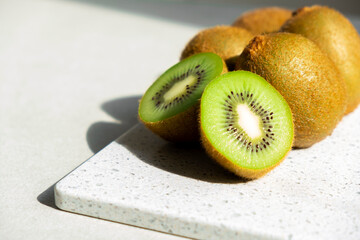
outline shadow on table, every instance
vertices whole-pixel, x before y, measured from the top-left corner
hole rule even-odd
[[[134,125],[138,122],[137,117],[138,106],[138,102],[141,97],[140,95],[128,97],[115,99],[107,102],[101,105],[101,109],[118,121],[118,123],[108,122],[97,122],[91,125],[88,130],[86,136],[87,141],[89,146],[93,153],[96,153],[102,149],[107,145],[116,139],[128,130]]]
[[[251,0],[246,1],[230,0],[224,0],[220,1],[216,0],[192,1],[163,1],[157,0],[151,1],[137,0],[139,1],[123,0],[67,0],[95,5],[97,6],[140,15],[156,19],[161,19],[165,21],[177,22],[189,25],[194,25],[204,27],[208,27],[223,24],[228,25],[232,23],[238,16],[246,11],[251,10],[255,8],[269,6],[278,6],[292,9],[296,9],[305,5],[309,6],[315,4],[333,7],[346,14],[359,14],[360,2],[351,0],[338,1],[334,0],[320,0],[298,1],[274,0],[270,2],[267,0]]]
[[[161,169],[169,173],[197,180],[214,183],[236,184],[246,182],[246,180],[238,177],[223,168],[211,159],[207,155],[199,143],[176,144],[168,142],[155,135],[143,125],[139,124],[131,130],[130,134],[127,134],[117,140],[117,142],[123,146],[133,154],[130,158],[136,158],[151,166]]]
[[[108,144],[120,136],[134,125],[137,123],[137,117],[138,101],[141,96],[133,96],[129,97],[121,98],[108,101],[101,105],[101,109],[114,118],[119,121],[118,123],[102,122],[98,122],[91,125],[88,130],[86,136],[87,141],[90,148],[94,153],[98,152]],[[54,189],[55,183],[39,195],[37,199],[40,203],[53,208],[58,209],[55,204]]]
[[[52,208],[57,209],[59,209],[55,204],[54,190],[54,186],[57,184],[55,183],[43,192],[37,197],[37,199],[40,203]]]
[[[141,160],[150,165],[171,173],[195,179],[209,182],[226,183],[237,183],[245,181],[230,173],[212,161],[205,153],[199,144],[185,144],[181,145],[169,143],[161,139],[148,130],[141,123],[131,130],[131,134],[126,135],[120,138],[121,143],[132,153]],[[90,149],[95,153],[120,136],[132,127],[138,122],[137,117],[138,103],[141,96],[132,96],[130,97],[120,98],[108,101],[100,106],[103,110],[115,119],[120,123],[99,122],[92,124],[87,131],[87,139]],[[139,139],[143,139],[143,144],[139,144]],[[150,144],[154,148],[147,148]]]
[[[246,181],[225,170],[210,159],[204,152],[199,144],[192,145],[188,144],[178,145],[166,142],[155,135],[144,127],[140,123],[139,126],[133,129],[131,133],[121,138],[122,144],[137,157],[144,162],[150,165],[168,172],[198,180],[217,183],[239,183]],[[138,102],[141,96],[132,96],[130,97],[120,98],[109,101],[101,105],[101,109],[120,122],[116,123],[104,122],[97,122],[91,125],[87,131],[86,138],[90,149],[95,153],[102,149],[138,123],[137,116],[138,106]],[[53,208],[58,209],[55,204],[54,189],[55,183],[39,195],[37,199],[40,203]],[[138,144],[139,138],[147,139],[150,142],[155,141],[159,143],[155,148],[145,148]]]

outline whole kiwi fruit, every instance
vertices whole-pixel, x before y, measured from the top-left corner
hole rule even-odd
[[[319,48],[314,42],[298,34],[284,33],[274,33],[270,34],[256,36],[245,49],[238,59],[237,68],[251,71],[263,77],[279,91],[288,103],[292,111],[294,120],[295,132],[294,147],[301,148],[308,147],[330,135],[337,124],[342,119],[346,106],[346,94],[345,85],[341,75],[331,60]]]
[[[234,71],[222,75],[210,82],[205,89],[201,101],[200,114],[201,136],[202,144],[209,155],[222,166],[239,176],[249,179],[253,179],[261,177],[280,164],[291,149],[294,135],[294,129],[291,111],[289,106],[279,92],[265,80],[261,77],[253,73],[246,71]]]
[[[283,24],[291,17],[292,11],[288,9],[277,7],[264,7],[266,8],[261,8],[246,12],[238,17],[234,22],[232,26],[244,28],[256,35],[264,33],[270,33],[278,31]]]
[[[216,26],[201,31],[188,42],[181,55],[181,60],[186,58],[194,54],[204,52],[212,52],[220,56],[225,62],[223,73],[227,72],[227,68],[231,72],[234,68],[235,63],[235,59],[239,56],[245,47],[252,38],[253,34],[242,28],[238,28],[230,26]]]
[[[198,114],[200,98],[204,89],[207,84],[221,73],[223,68],[223,61],[219,56],[213,53],[201,53],[192,56],[174,65],[161,75],[148,89],[140,101],[138,115],[141,122],[153,132],[166,140],[174,142],[192,142],[199,141],[200,136],[198,126]]]
[[[323,52],[325,52],[334,63],[339,70],[345,81],[347,89],[347,108],[345,113],[350,113],[357,107],[360,102],[360,38],[358,33],[352,24],[347,18],[337,11],[329,7],[314,5],[316,6],[302,8],[294,12],[293,17],[290,19],[282,26],[281,31],[300,34],[310,39],[316,43]]]

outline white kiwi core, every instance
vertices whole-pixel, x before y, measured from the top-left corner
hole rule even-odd
[[[185,90],[187,85],[191,86],[193,84],[197,81],[197,77],[191,75],[181,81],[178,82],[173,85],[163,96],[164,100],[167,101],[172,101],[174,98],[179,97],[184,94],[184,88]]]
[[[258,116],[253,113],[250,109],[247,104],[239,104],[236,109],[237,109],[238,117],[238,123],[240,127],[244,130],[249,137],[254,139],[259,137],[262,136],[262,132],[260,128],[260,123],[259,125],[260,120]]]

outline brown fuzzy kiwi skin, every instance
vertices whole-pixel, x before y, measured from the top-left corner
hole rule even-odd
[[[260,169],[253,169],[243,168],[233,163],[224,156],[213,147],[207,138],[206,135],[200,125],[200,132],[201,143],[205,150],[208,155],[220,165],[224,167],[226,169],[243,178],[250,180],[257,179],[265,175],[280,164],[286,157],[290,151],[292,143],[291,144],[289,149],[288,150],[287,154],[285,154],[283,158],[275,164],[266,168]]]
[[[325,52],[334,63],[339,70],[344,79],[347,88],[348,96],[347,100],[348,102],[345,114],[352,112],[357,107],[360,102],[360,36],[352,24],[347,18],[337,11],[331,8],[324,6],[314,5],[316,6],[306,7],[299,9],[293,13],[293,17],[290,19],[282,26],[281,31],[300,34],[310,39],[316,43],[323,52]]]
[[[232,71],[234,67],[236,61],[235,60],[240,54],[248,43],[252,38],[253,34],[244,29],[230,26],[216,26],[201,31],[188,42],[181,55],[180,60],[184,59],[195,54],[203,52],[212,52],[220,56],[226,63],[223,72]],[[227,65],[227,69],[225,69]]]
[[[149,129],[156,134],[166,140],[172,142],[199,142],[200,136],[198,126],[198,121],[197,117],[199,112],[200,100],[188,109],[174,116],[161,121],[153,122],[147,122],[142,120],[139,115],[139,120]]]
[[[283,24],[291,17],[292,11],[288,9],[277,7],[264,7],[266,8],[261,8],[246,12],[238,17],[234,22],[232,26],[245,28],[246,29],[255,35],[266,33],[270,33],[278,31]]]
[[[337,124],[342,119],[346,106],[346,90],[342,77],[332,61],[322,52],[314,42],[298,34],[284,33],[274,33],[266,35],[260,35],[254,38],[251,42],[245,49],[239,58],[236,67],[237,69],[248,70],[261,76],[279,91],[288,103],[292,111],[295,129],[294,147],[299,148],[304,148],[309,147],[330,135]]]

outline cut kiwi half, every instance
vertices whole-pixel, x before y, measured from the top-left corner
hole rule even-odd
[[[141,99],[138,112],[139,118],[150,130],[167,140],[175,142],[192,141],[199,141],[198,118],[199,101],[206,85],[212,80],[222,73],[223,66],[223,62],[220,56],[213,53],[200,53],[187,58],[173,66],[160,76],[149,88]]]
[[[280,93],[265,80],[261,77],[253,73],[245,71],[235,71],[221,75],[208,84],[204,91],[201,99],[200,114],[201,136],[202,143],[207,153],[221,165],[239,176],[249,179],[253,179],[261,177],[279,164],[286,156],[291,149],[294,136],[294,129],[291,111],[287,103]]]

